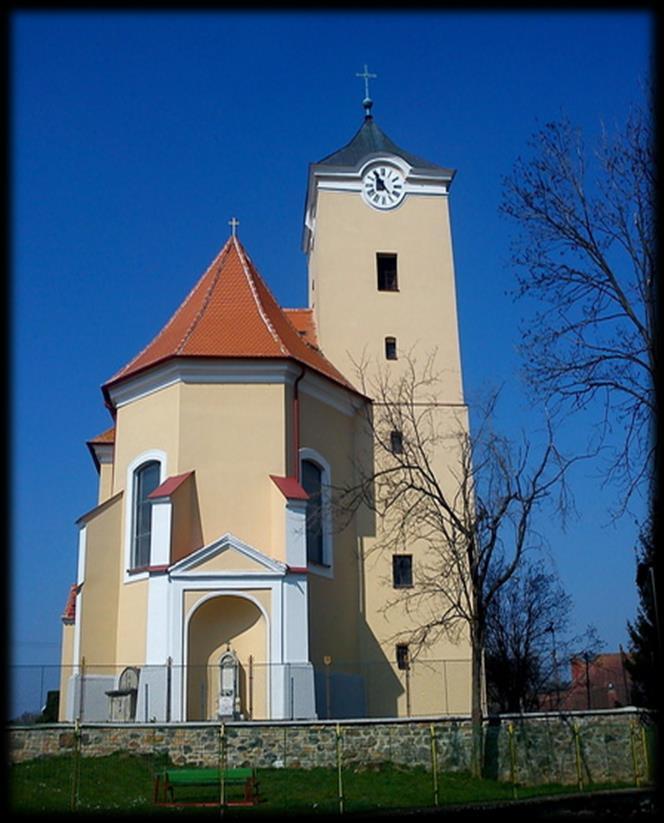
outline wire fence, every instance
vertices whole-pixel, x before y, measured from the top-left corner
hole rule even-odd
[[[291,719],[327,719],[449,716],[465,714],[469,711],[470,660],[408,660],[401,668],[384,661],[357,663],[338,661],[316,665],[292,663],[264,663],[249,657],[245,660],[234,660],[227,671],[220,665],[159,665],[137,666],[109,665],[88,662],[83,658],[80,666],[37,665],[11,666],[12,706],[10,717],[13,722],[97,721],[144,722]]]
[[[484,729],[484,773],[494,780],[481,782],[469,780],[469,726],[451,720],[372,722],[170,724],[73,724],[15,729],[12,750],[23,749],[23,762],[15,763],[10,770],[11,807],[18,811],[142,811],[191,804],[224,807],[247,803],[245,779],[237,770],[245,769],[257,780],[256,808],[276,811],[345,812],[384,808],[431,807],[475,799],[492,800],[526,798],[543,784],[559,784],[574,792],[612,785],[643,787],[652,784],[655,728],[647,713],[634,712],[580,717],[548,716],[506,717]],[[194,781],[203,768],[213,771],[211,782],[199,785]],[[175,779],[186,767],[193,783],[178,787]],[[176,769],[173,793],[165,791],[165,775]],[[41,746],[41,756],[28,756],[36,751]]]
[[[84,657],[80,666],[42,665],[10,665],[11,703],[9,717],[12,722],[85,721],[151,721],[243,719],[251,720],[312,718],[327,719],[449,716],[469,713],[470,660],[406,660],[402,668],[385,660],[359,663],[327,660],[322,664],[269,664],[249,658],[236,660],[227,699],[222,701],[222,666],[201,665],[124,666],[86,663]],[[587,660],[571,666],[571,679],[538,696],[538,710],[553,712],[615,708],[631,704],[631,682],[620,655],[600,655],[589,665]],[[489,690],[489,711],[501,712]],[[277,706],[273,693],[277,690],[281,695]]]

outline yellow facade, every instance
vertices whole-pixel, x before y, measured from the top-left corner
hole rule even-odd
[[[453,473],[460,459],[458,434],[468,430],[468,417],[463,395],[449,207],[447,194],[409,194],[395,209],[379,210],[365,203],[358,190],[327,185],[310,192],[309,207],[316,218],[309,243],[309,296],[314,309],[321,348],[344,373],[357,379],[370,394],[378,378],[395,383],[411,365],[421,375],[430,357],[438,382],[418,400],[428,406],[441,442],[431,456],[432,469],[450,498],[457,488]],[[399,670],[395,662],[396,643],[407,642],[413,631],[432,618],[430,602],[415,607],[411,594],[392,588],[392,551],[385,548],[386,525],[367,512],[358,519],[357,552],[359,558],[361,594],[360,652],[368,694],[368,711],[373,715],[433,714],[470,711],[470,643],[462,625],[453,637],[442,635],[421,648],[410,670]],[[377,279],[377,254],[397,255],[397,285],[395,290],[379,290]],[[399,550],[413,555],[414,586],[422,563],[431,563],[430,549],[415,537]],[[373,471],[380,471],[382,457],[360,433],[356,439],[356,455],[364,443],[363,457],[373,454]],[[395,338],[397,358],[386,360],[385,338]]]

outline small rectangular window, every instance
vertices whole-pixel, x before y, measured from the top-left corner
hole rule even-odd
[[[390,434],[390,449],[393,454],[399,454],[403,453],[403,437],[401,432],[397,430],[393,430]]]
[[[410,669],[409,652],[409,648],[407,644],[396,644],[396,660],[398,669],[402,670],[406,670]]]
[[[385,355],[386,359],[391,360],[397,360],[397,342],[395,337],[385,337]]]
[[[412,555],[393,555],[393,588],[407,588],[412,587],[413,583],[412,570]]]
[[[397,255],[392,253],[377,253],[377,283],[379,291],[398,291],[397,264]]]

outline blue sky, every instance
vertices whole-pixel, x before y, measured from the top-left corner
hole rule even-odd
[[[589,139],[623,121],[631,103],[639,101],[650,70],[652,21],[646,12],[451,12],[381,13],[256,11],[249,13],[16,12],[11,19],[10,91],[11,187],[11,318],[12,658],[18,664],[56,664],[59,658],[60,616],[76,567],[76,518],[96,504],[96,473],[84,442],[111,425],[99,387],[157,333],[226,240],[230,216],[237,215],[241,240],[283,306],[306,305],[306,261],[300,247],[307,166],[346,144],[362,123],[363,82],[355,76],[367,64],[378,76],[371,86],[376,122],[399,146],[456,171],[451,203],[464,383],[470,402],[489,386],[503,384],[500,425],[512,431],[536,428],[542,417],[528,405],[519,377],[519,327],[529,308],[510,298],[515,276],[509,265],[509,244],[514,228],[498,215],[502,181],[539,126],[566,113]],[[617,491],[601,488],[597,464],[576,467],[572,479],[579,516],[563,531],[550,519],[542,523],[559,576],[575,603],[573,622],[578,630],[593,622],[608,651],[627,644],[626,624],[636,609],[633,546],[644,503],[637,501],[617,525],[610,525],[608,511]],[[565,445],[583,448],[590,421],[578,418],[560,433]]]

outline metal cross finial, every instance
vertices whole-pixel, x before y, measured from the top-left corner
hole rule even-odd
[[[367,64],[364,64],[364,73],[356,73],[356,76],[364,79],[365,83],[365,99],[369,100],[369,78],[373,79],[377,78],[377,74],[369,73]]]
[[[231,234],[234,238],[236,235],[236,229],[238,225],[239,227],[240,222],[234,217],[232,217],[228,224],[231,226]]]

